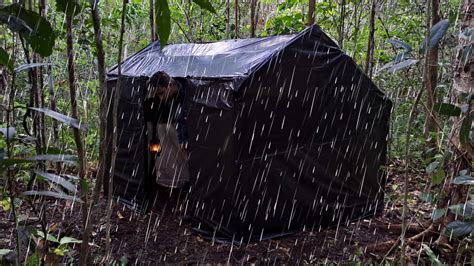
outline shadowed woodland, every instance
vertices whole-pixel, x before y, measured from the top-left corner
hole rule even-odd
[[[474,264],[474,159],[473,107],[474,63],[474,3],[469,0],[195,0],[101,0],[36,0],[0,1],[0,265],[99,264],[125,265],[170,263],[283,264],[335,263],[354,264]],[[117,159],[121,156],[122,131],[116,130],[123,120],[121,92],[129,89],[127,59],[149,45],[170,51],[175,44],[204,43],[239,39],[272,40],[271,36],[296,36],[300,33],[319,32],[319,27],[328,37],[328,51],[342,52],[351,58],[363,77],[372,80],[385,100],[391,102],[390,118],[381,122],[389,125],[377,170],[380,201],[367,203],[377,205],[375,213],[326,225],[303,226],[274,238],[246,239],[224,239],[203,234],[195,217],[188,218],[194,183],[173,188],[160,186],[154,187],[154,197],[144,209],[126,202],[117,193],[117,176],[124,167]],[[331,102],[321,102],[317,110],[330,110]],[[258,88],[258,97],[275,88]],[[235,56],[234,66],[248,54]],[[279,65],[292,64],[281,55]],[[199,153],[202,163],[210,158],[205,153]],[[367,167],[366,162],[357,161],[355,167]],[[209,137],[218,139],[219,132],[210,132]],[[266,129],[252,126],[254,132]],[[234,94],[243,97],[247,91]],[[334,88],[334,98],[340,88]]]

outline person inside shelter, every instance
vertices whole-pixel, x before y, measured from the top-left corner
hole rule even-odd
[[[180,188],[190,183],[190,176],[187,161],[187,152],[188,134],[186,122],[188,109],[185,103],[186,90],[195,85],[186,79],[182,78],[173,78],[164,72],[158,72],[149,78],[147,86],[148,93],[147,98],[150,100],[151,104],[147,109],[152,112],[152,116],[160,117],[147,125],[149,134],[150,150],[153,150],[157,155],[152,165],[154,169],[153,173],[156,174],[156,184],[170,188]]]

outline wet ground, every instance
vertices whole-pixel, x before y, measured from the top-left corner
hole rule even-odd
[[[384,258],[390,261],[396,261],[397,250],[389,254],[385,251],[371,251],[366,248],[375,244],[397,239],[400,232],[391,232],[381,227],[388,224],[400,223],[400,192],[401,176],[394,174],[387,185],[387,192],[384,212],[380,215],[367,220],[360,220],[352,223],[348,226],[318,231],[304,231],[279,239],[261,241],[256,243],[244,244],[240,246],[204,240],[201,236],[193,232],[190,224],[182,221],[183,208],[182,203],[183,194],[177,193],[160,197],[152,211],[146,214],[139,214],[119,203],[115,203],[112,215],[111,239],[113,258],[118,262],[127,262],[131,264],[143,264],[154,265],[158,263],[221,263],[244,264],[250,263],[281,264],[323,263],[328,262],[339,263],[370,262],[375,261],[379,262]],[[50,201],[47,210],[48,225],[55,230],[50,233],[55,236],[70,236],[80,239],[82,231],[79,205],[61,200],[56,202]],[[97,206],[96,219],[94,224],[91,242],[93,243],[92,256],[94,263],[101,263],[105,253],[106,211],[106,201],[103,197]],[[15,249],[15,234],[11,212],[5,212],[0,209],[0,248]],[[417,206],[410,215],[410,220],[417,221],[430,216],[430,208],[415,200],[418,189],[411,189],[412,206]],[[24,203],[19,212],[27,224],[38,227],[38,222],[26,215],[32,211]],[[74,262],[78,257],[78,246],[71,248],[71,252],[56,259],[63,262]],[[415,263],[427,258],[416,255],[416,250],[412,258]],[[420,182],[414,178],[410,181],[414,186]]]

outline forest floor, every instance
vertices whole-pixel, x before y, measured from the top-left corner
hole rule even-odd
[[[397,249],[389,250],[391,245],[378,249],[378,244],[396,242],[400,233],[395,226],[387,230],[387,225],[401,224],[401,206],[402,174],[395,169],[403,168],[398,165],[391,165],[386,190],[385,211],[376,217],[357,221],[348,226],[318,231],[303,231],[280,239],[263,241],[256,243],[244,244],[239,246],[208,241],[193,232],[190,224],[182,221],[182,195],[174,193],[169,197],[161,197],[152,211],[146,214],[139,214],[119,204],[115,204],[112,216],[111,242],[113,256],[117,263],[126,262],[133,264],[184,263],[220,263],[245,264],[249,263],[282,264],[322,263],[379,262],[385,259],[392,262],[397,260]],[[65,235],[80,239],[82,231],[81,224],[80,207],[64,201],[51,202],[47,210],[48,224],[54,228],[52,235]],[[417,198],[423,189],[422,176],[410,171],[410,223],[420,223],[430,219],[431,211],[429,206]],[[94,224],[91,242],[95,244],[92,250],[92,258],[95,263],[100,263],[105,252],[106,212],[106,200],[102,198],[96,209],[97,218]],[[10,212],[4,212],[0,210],[0,248],[15,249],[15,229]],[[409,249],[410,260],[414,263],[429,261],[421,250]],[[72,262],[78,257],[77,246],[63,258],[57,257],[53,261]],[[443,261],[460,261],[453,253],[453,257],[443,258]],[[27,216],[28,208],[21,208],[20,213]]]

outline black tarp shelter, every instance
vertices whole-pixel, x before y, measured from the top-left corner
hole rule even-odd
[[[141,204],[145,201],[147,152],[144,103],[147,91],[146,79],[158,71],[164,71],[174,77],[188,78],[197,87],[186,94],[189,105],[188,124],[190,173],[197,181],[191,189],[187,211],[193,213],[193,227],[206,235],[236,240],[252,240],[281,235],[298,229],[317,230],[323,227],[343,225],[355,219],[372,215],[383,208],[383,189],[384,181],[382,167],[385,163],[391,102],[356,65],[318,26],[312,26],[297,34],[206,43],[168,45],[161,51],[157,41],[127,59],[122,63],[123,84],[119,107],[119,148],[114,179],[116,196]],[[115,66],[108,73],[108,99],[111,103],[117,78],[117,70]],[[108,126],[108,136],[112,135],[112,127]]]

